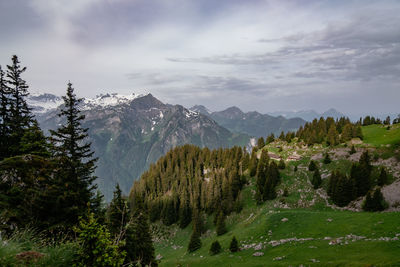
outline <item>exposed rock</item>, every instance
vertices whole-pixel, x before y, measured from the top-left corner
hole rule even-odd
[[[263,256],[265,254],[262,252],[256,252],[252,255],[256,257],[260,256]]]

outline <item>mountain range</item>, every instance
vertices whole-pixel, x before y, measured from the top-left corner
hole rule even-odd
[[[326,111],[322,113],[319,113],[314,110],[310,110],[292,111],[280,111],[267,113],[272,116],[282,116],[286,118],[301,118],[306,121],[311,121],[316,118],[325,117],[323,118],[332,117],[336,119],[341,117],[345,117],[347,116],[333,108],[331,108]]]
[[[265,137],[272,133],[279,135],[282,131],[286,132],[291,131],[296,131],[301,126],[307,122],[301,118],[287,118],[280,116],[275,117],[268,114],[264,114],[254,111],[245,113],[237,107],[233,106],[222,111],[210,112],[205,106],[197,105],[190,108],[191,110],[208,116],[217,122],[217,123],[233,132],[240,133],[244,133],[256,137]]]
[[[143,171],[173,147],[185,144],[193,144],[201,147],[216,148],[237,145],[244,146],[248,144],[250,138],[247,134],[233,133],[207,116],[187,109],[182,106],[165,104],[160,101],[150,94],[144,95],[134,95],[124,96],[117,94],[105,94],[92,99],[84,99],[81,109],[86,117],[83,126],[89,128],[89,136],[95,156],[99,158],[96,171],[98,187],[107,200],[111,199],[115,183],[119,183],[124,194],[128,194],[134,180],[139,178]],[[62,98],[49,94],[29,96],[28,102],[32,108],[40,125],[46,132],[50,129],[56,129],[62,122],[57,115],[59,106],[62,102]]]

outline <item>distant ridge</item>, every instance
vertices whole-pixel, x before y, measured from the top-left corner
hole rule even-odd
[[[256,137],[266,136],[272,133],[276,135],[283,131],[285,132],[297,130],[300,126],[304,125],[306,121],[300,118],[287,118],[280,116],[275,117],[267,114],[262,114],[256,111],[244,113],[240,108],[233,106],[222,111],[212,112],[210,113],[206,107],[199,105],[191,107],[190,110],[199,112],[215,120],[217,123],[233,132],[240,133],[244,133]]]

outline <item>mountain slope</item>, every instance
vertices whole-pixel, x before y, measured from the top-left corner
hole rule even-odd
[[[270,115],[275,116],[282,116],[289,119],[292,118],[302,118],[302,119],[307,121],[311,121],[316,118],[318,119],[321,117],[328,118],[326,117],[331,117],[335,118],[346,117],[343,113],[340,112],[335,109],[332,108],[322,113],[319,113],[313,110],[290,111],[280,111],[267,113]]]
[[[239,108],[235,107],[231,107],[225,110],[211,113],[209,116],[222,126],[225,127],[233,132],[245,133],[252,136],[261,137],[265,137],[271,133],[274,133],[275,135],[279,135],[281,131],[287,132],[297,130],[301,126],[305,124],[305,121],[299,118],[287,119],[281,116],[275,117],[269,115],[256,112],[250,112],[246,113],[242,112]]]
[[[98,160],[96,174],[98,176],[97,183],[108,201],[111,198],[115,183],[119,183],[124,193],[128,193],[134,179],[137,179],[148,166],[175,146],[186,144],[194,144],[201,147],[217,148],[238,145],[242,146],[248,144],[249,138],[242,134],[234,134],[206,116],[186,109],[179,105],[166,105],[151,95],[122,97],[121,95],[104,95],[91,100],[86,99],[81,107],[86,116],[84,127],[89,127],[89,136],[92,142],[92,147]],[[56,115],[58,110],[52,109],[46,112],[35,114],[43,130],[55,129],[61,121]]]

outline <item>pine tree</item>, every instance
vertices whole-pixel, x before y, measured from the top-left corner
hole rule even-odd
[[[273,133],[272,133],[267,137],[266,144],[269,144],[275,141],[275,137]]]
[[[50,157],[49,144],[47,143],[47,139],[40,128],[36,120],[33,120],[32,126],[29,127],[25,132],[21,139],[20,152],[23,154],[29,154],[38,155],[46,158]]]
[[[261,149],[265,146],[265,142],[263,137],[261,137],[258,139],[257,146],[260,150]]]
[[[316,168],[316,170],[314,172],[312,182],[314,189],[315,189],[319,188],[322,182],[320,173],[318,168]]]
[[[315,171],[315,170],[317,167],[314,161],[312,159],[309,164],[308,169],[310,171]]]
[[[379,187],[374,192],[370,191],[367,193],[365,201],[363,203],[362,207],[364,211],[382,211],[387,208],[388,205],[387,204]]]
[[[323,162],[324,164],[328,164],[332,162],[331,161],[330,157],[328,153],[326,153],[324,157]]]
[[[282,159],[279,161],[278,168],[282,170],[286,168],[286,167],[285,163],[283,159]]]
[[[221,252],[221,246],[219,242],[218,241],[214,241],[211,245],[209,253],[211,254],[209,255],[215,255]]]
[[[148,219],[146,214],[142,209],[138,209],[133,212],[132,217],[126,228],[126,244],[125,249],[127,253],[126,256],[126,262],[129,263],[139,264],[153,266],[157,266],[157,263],[155,259],[155,252],[152,241]]]
[[[105,227],[97,222],[93,213],[91,213],[86,220],[81,220],[79,224],[79,228],[75,228],[75,231],[78,235],[77,242],[78,240],[79,246],[77,252],[76,266],[92,266],[96,267],[115,266],[122,266],[126,253],[118,251],[119,249],[117,245],[113,245],[109,233]]]
[[[188,252],[192,253],[193,252],[201,248],[202,243],[201,242],[200,237],[200,233],[196,232],[198,231],[193,231],[189,242],[188,248]]]
[[[231,242],[230,241],[230,246],[229,248],[231,252],[235,252],[239,251],[238,241],[237,240],[235,236],[233,236]]]
[[[282,130],[279,136],[279,140],[284,141],[285,139],[285,135],[283,131]]]
[[[2,160],[10,155],[9,148],[10,124],[9,126],[10,120],[10,114],[9,107],[10,109],[9,89],[6,84],[5,74],[0,65],[0,161]]]
[[[378,178],[378,185],[381,186],[382,186],[388,183],[388,178],[387,173],[384,167],[382,167],[381,170],[380,174]]]
[[[83,99],[77,99],[71,84],[68,82],[67,95],[63,97],[64,104],[58,116],[66,119],[66,123],[55,131],[51,130],[51,140],[54,146],[54,156],[59,162],[59,185],[63,193],[59,197],[58,202],[60,206],[61,215],[66,225],[71,224],[76,224],[79,216],[83,216],[86,212],[88,204],[95,209],[98,203],[95,201],[94,194],[96,187],[93,183],[96,178],[93,174],[97,158],[93,158],[94,152],[91,151],[91,143],[84,141],[88,137],[87,128],[83,128],[81,124],[85,117],[79,110],[79,104]]]
[[[192,218],[192,211],[190,207],[189,199],[186,197],[181,200],[181,204],[179,212],[180,212],[179,216],[180,220],[179,223],[179,227],[183,229],[191,222]]]
[[[253,150],[251,156],[249,164],[249,173],[251,177],[255,176],[257,171],[258,161],[257,157],[257,153]]]
[[[225,234],[227,231],[225,223],[225,216],[222,211],[218,214],[216,226],[216,231],[218,236],[221,235]]]
[[[354,146],[353,144],[349,153],[352,154],[356,153],[356,151]]]
[[[26,67],[21,67],[18,57],[15,54],[12,58],[12,64],[7,66],[7,78],[6,82],[9,90],[9,132],[10,130],[9,142],[10,156],[19,155],[21,154],[21,140],[25,133],[25,130],[31,126],[33,121],[33,116],[31,113],[31,109],[29,108],[25,99],[29,95],[28,90],[28,86],[25,80],[22,79],[22,74],[26,71]]]
[[[113,238],[117,240],[123,240],[124,238],[125,227],[127,223],[128,218],[128,214],[127,205],[124,199],[123,199],[121,190],[118,183],[113,194],[113,198],[108,208],[107,215],[107,225],[110,233]]]

